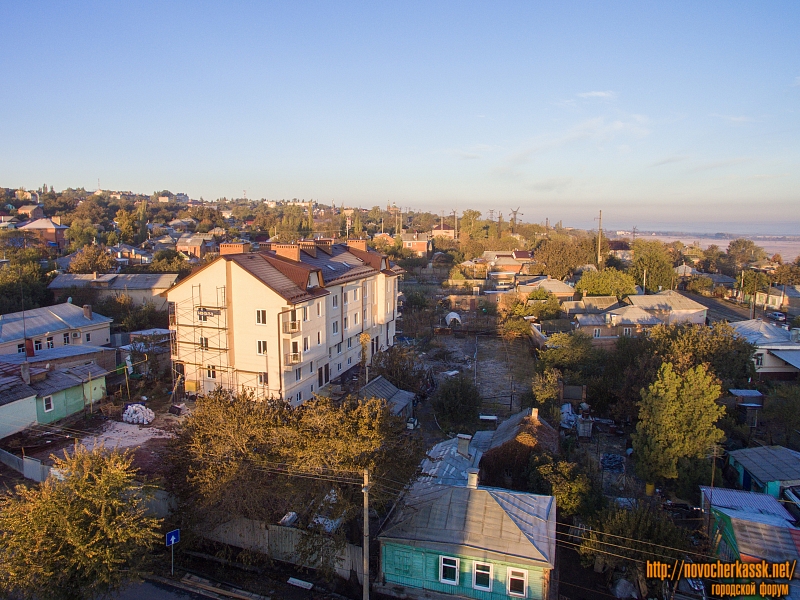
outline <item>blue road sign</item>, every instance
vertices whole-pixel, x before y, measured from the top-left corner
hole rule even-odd
[[[180,528],[175,530],[171,531],[166,534],[166,546],[168,547],[172,546],[176,544],[180,541]]]

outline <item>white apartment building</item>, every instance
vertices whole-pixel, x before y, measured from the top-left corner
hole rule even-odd
[[[173,371],[183,377],[185,391],[189,393],[209,392],[218,386],[235,391],[250,390],[259,398],[284,398],[297,406],[361,361],[361,333],[370,336],[367,359],[393,344],[397,309],[398,277],[385,256],[367,248],[365,240],[351,240],[344,244],[336,244],[331,240],[310,240],[289,244],[269,244],[269,250],[246,252],[246,245],[233,245],[218,258],[165,292],[169,304],[171,329],[175,332],[172,350]]]

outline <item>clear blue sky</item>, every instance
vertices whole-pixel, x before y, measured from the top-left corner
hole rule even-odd
[[[149,192],[163,188],[205,197],[300,198],[370,207],[388,202],[428,210],[521,208],[526,221],[558,220],[590,228],[599,208],[610,228],[655,228],[800,233],[800,2],[427,2],[136,2],[5,2],[0,5],[0,71],[5,88],[0,98],[0,186],[81,186]]]

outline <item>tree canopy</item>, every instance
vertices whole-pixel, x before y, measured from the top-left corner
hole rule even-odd
[[[136,471],[132,466],[132,453],[98,447],[90,451],[77,443],[72,452],[65,452],[65,458],[54,457],[53,474],[36,487],[18,486],[15,491],[0,495],[0,595],[39,600],[77,600],[108,595],[144,574],[148,552],[160,538],[158,519],[147,516],[143,486],[135,481]]]
[[[598,271],[587,271],[582,274],[581,278],[576,285],[576,289],[585,295],[592,296],[616,296],[619,300],[624,296],[630,295],[636,293],[636,283],[633,276],[611,267]]]
[[[77,252],[70,263],[69,270],[72,273],[107,273],[115,267],[116,263],[113,257],[109,255],[105,247],[98,245],[87,245]]]
[[[675,274],[673,270],[673,259],[671,254],[662,242],[655,240],[636,239],[632,244],[633,262],[629,272],[634,278],[638,285],[644,284],[647,291],[657,292],[661,289],[671,289]]]
[[[477,388],[469,378],[462,375],[444,380],[439,386],[431,401],[439,424],[444,429],[460,433],[473,432],[477,423],[482,399]]]

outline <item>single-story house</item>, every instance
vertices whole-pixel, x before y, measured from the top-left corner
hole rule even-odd
[[[55,296],[60,299],[69,294],[69,290],[73,287],[86,288],[97,290],[99,298],[104,299],[112,297],[129,296],[134,304],[140,305],[148,303],[154,304],[155,308],[160,311],[166,310],[167,304],[166,297],[161,295],[177,283],[178,274],[170,273],[118,274],[96,274],[60,274],[48,285],[48,289],[52,290]]]
[[[561,309],[567,316],[571,316],[579,314],[599,314],[611,309],[615,309],[619,307],[619,303],[616,296],[585,296],[582,300],[572,301],[563,301],[561,304]]]
[[[771,286],[767,292],[756,292],[756,306],[762,306],[766,309],[789,311],[796,313],[800,312],[800,285],[782,285],[778,286]]]
[[[68,302],[51,306],[0,315],[0,354],[26,353],[26,340],[32,344],[32,351],[36,351],[69,345],[88,345],[97,346],[110,343],[110,324],[112,319],[92,312],[90,304],[80,307]]]
[[[728,453],[728,464],[737,472],[737,482],[743,489],[767,494],[775,498],[781,498],[782,493],[785,489],[800,485],[800,452],[795,451],[781,446],[763,446],[732,451]]]
[[[22,378],[20,372],[20,367],[0,364],[0,439],[4,438],[24,430],[37,422],[36,400],[37,394]]]
[[[757,319],[735,322],[730,324],[738,335],[756,347],[753,359],[757,375],[761,379],[774,379],[787,380],[796,379],[800,373],[800,333],[796,330],[788,330],[779,325]]]
[[[51,371],[40,381],[31,381],[30,387],[36,391],[37,397],[36,401],[37,423],[42,424],[50,424],[77,413],[81,412],[89,405],[103,398],[106,394],[105,371],[97,365],[91,364]]]
[[[660,319],[649,312],[637,306],[626,305],[617,308],[613,308],[599,314],[575,314],[575,321],[576,329],[590,335],[595,346],[613,346],[620,337],[628,337],[641,336],[654,327],[663,323]]]
[[[628,296],[625,300],[628,304],[638,307],[651,314],[666,324],[685,323],[706,324],[707,308],[701,304],[673,290],[667,290],[651,295],[636,295]]]
[[[439,598],[446,596],[486,599],[529,598],[540,600],[547,598],[551,587],[551,575],[555,566],[556,534],[555,501],[553,497],[477,486],[477,469],[471,469],[466,487],[421,482],[414,485],[405,496],[380,535],[380,577],[374,588],[379,593],[402,598]]]
[[[25,361],[33,367],[42,367],[49,364],[52,368],[66,368],[80,366],[92,363],[98,365],[104,371],[111,371],[115,369],[117,364],[117,349],[108,347],[85,345],[66,345],[38,351],[33,351],[31,355],[24,352],[0,355],[0,363],[20,365]]]
[[[413,410],[413,402],[415,395],[413,392],[399,389],[382,376],[378,376],[361,388],[359,392],[359,398],[368,399],[374,397],[384,399],[387,403],[393,415],[403,417],[405,420],[412,416]]]

